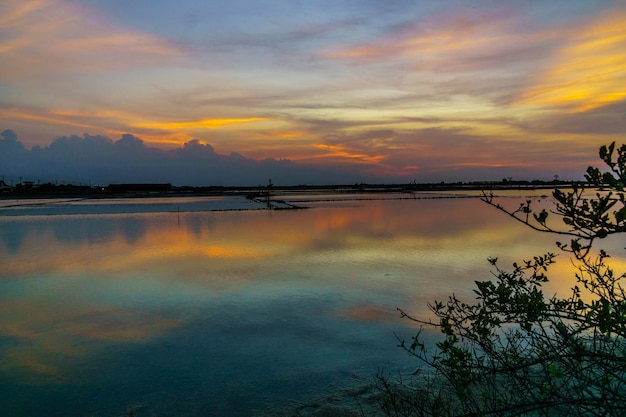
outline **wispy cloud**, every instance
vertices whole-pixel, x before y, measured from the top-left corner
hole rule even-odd
[[[337,158],[360,161],[371,163],[377,163],[381,161],[384,157],[381,155],[369,155],[362,153],[356,153],[345,147],[340,145],[333,145],[318,143],[313,145],[314,148],[321,149],[324,153],[317,157],[326,159],[333,158]]]
[[[626,24],[626,12],[623,8],[608,15],[603,16],[577,29],[564,47],[559,50],[551,60],[552,65],[538,74],[532,86],[520,96],[519,101],[524,104],[562,108],[572,112],[582,112],[590,110],[626,99]]]
[[[456,106],[451,100],[463,95],[472,99],[471,107],[476,108],[479,99],[495,107],[509,105],[527,88],[537,70],[545,67],[551,59],[552,55],[570,35],[572,30],[565,24],[546,26],[538,25],[519,10],[509,7],[490,9],[483,8],[471,9],[460,7],[454,10],[448,9],[405,25],[390,27],[387,33],[364,42],[338,46],[325,50],[322,55],[326,59],[344,63],[362,72],[361,66],[372,70],[378,68],[379,80],[375,82],[380,85],[394,80],[393,88],[404,91],[414,107],[426,104],[432,111],[436,106],[453,110]]]
[[[441,175],[456,166],[468,172],[498,165],[531,169],[531,160],[543,165],[552,163],[530,149],[557,153],[558,146],[573,140],[580,146],[567,146],[568,154],[575,160],[574,149],[594,152],[603,134],[620,132],[625,95],[626,37],[622,22],[626,13],[621,3],[593,3],[580,0],[546,2],[468,2],[452,0],[429,2],[395,1],[382,4],[371,2],[300,3],[250,0],[244,10],[233,3],[161,2],[148,9],[143,1],[122,6],[117,2],[74,2],[67,0],[7,0],[0,3],[0,123],[21,133],[27,147],[38,145],[45,149],[51,138],[78,133],[116,137],[131,132],[158,149],[175,149],[195,139],[258,160],[286,159],[312,165],[332,164],[396,175],[432,172]]]
[[[86,6],[81,6],[61,0],[6,0],[1,7],[0,30],[0,48],[3,64],[0,68],[0,73],[4,79],[22,78],[26,75],[110,70],[118,68],[144,67],[158,62],[162,65],[163,58],[181,57],[183,54],[179,47],[155,36],[115,26],[101,20]]]
[[[519,57],[529,58],[532,50],[537,60],[537,47],[550,42],[557,38],[558,32],[546,29],[530,32],[523,22],[524,18],[512,10],[504,9],[492,11],[473,11],[463,9],[458,11],[442,13],[425,20],[393,30],[380,38],[373,39],[369,42],[325,51],[324,57],[358,62],[383,62],[391,60],[413,70],[422,72],[433,71],[446,73],[480,69],[485,70],[490,65],[497,63],[500,68],[519,64]]]
[[[188,129],[216,129],[221,127],[269,120],[268,118],[258,117],[252,117],[248,118],[233,118],[225,119],[221,118],[215,119],[208,119],[185,121],[171,122],[143,121],[131,122],[130,126],[135,127],[169,131],[183,130]]]

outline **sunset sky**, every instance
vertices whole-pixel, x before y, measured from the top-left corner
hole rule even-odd
[[[275,184],[492,180],[507,177],[523,179],[581,178],[587,165],[598,163],[597,147],[614,141],[626,143],[626,1],[578,0],[476,1],[446,0],[238,0],[226,1],[188,0],[3,0],[0,4],[0,133],[0,177],[77,182],[164,181],[182,185],[252,185],[266,182],[271,175]]]

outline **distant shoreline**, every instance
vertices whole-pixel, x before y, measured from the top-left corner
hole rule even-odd
[[[3,190],[0,194],[0,199],[78,198],[88,198],[92,199],[107,198],[130,198],[216,196],[246,196],[253,198],[272,196],[288,193],[317,194],[324,192],[335,194],[439,192],[514,190],[551,190],[557,188],[571,188],[575,186],[586,188],[591,188],[587,182],[561,181],[507,181],[502,182],[441,183],[411,184],[381,184],[328,185],[266,186],[218,186],[196,187],[185,186],[179,187],[168,184],[112,184],[106,187],[94,186],[56,185],[48,184],[40,185],[18,186]]]

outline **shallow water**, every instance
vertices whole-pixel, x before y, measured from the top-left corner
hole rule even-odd
[[[408,339],[416,330],[409,321],[400,319],[396,306],[425,317],[427,303],[453,293],[470,298],[473,280],[489,278],[488,256],[497,256],[505,264],[555,249],[552,237],[532,232],[474,198],[436,199],[309,199],[308,210],[279,210],[217,211],[252,203],[246,200],[193,198],[185,199],[119,201],[56,201],[36,206],[11,206],[0,209],[0,410],[9,416],[115,416],[139,405],[137,416],[247,416],[287,404],[297,406],[343,388],[369,384],[376,372],[409,373],[418,365],[398,348],[395,334]],[[568,282],[553,282],[554,291],[570,286]]]

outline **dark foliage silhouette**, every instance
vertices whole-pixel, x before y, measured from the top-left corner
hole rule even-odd
[[[494,269],[492,279],[475,282],[475,299],[468,302],[451,295],[446,301],[436,301],[429,306],[433,314],[432,320],[422,320],[401,312],[403,316],[420,324],[421,328],[411,340],[400,340],[400,346],[423,363],[416,375],[400,381],[379,374],[378,381],[384,394],[382,404],[386,414],[392,416],[626,416],[626,309],[624,285],[626,274],[615,271],[619,266],[602,247],[601,240],[626,231],[626,210],[624,188],[626,177],[626,144],[618,148],[613,144],[600,147],[599,156],[609,169],[587,168],[586,179],[594,188],[577,187],[553,192],[554,204],[551,209],[537,209],[529,199],[514,209],[505,208],[492,194],[483,194],[482,201],[539,232],[554,234],[563,240],[556,243],[561,255],[558,262],[572,261],[574,268],[570,292],[565,295],[547,295],[543,289],[558,255],[549,252],[515,264],[509,269],[501,267],[496,258],[488,259]],[[440,336],[434,348],[428,348],[426,333],[434,329]]]

